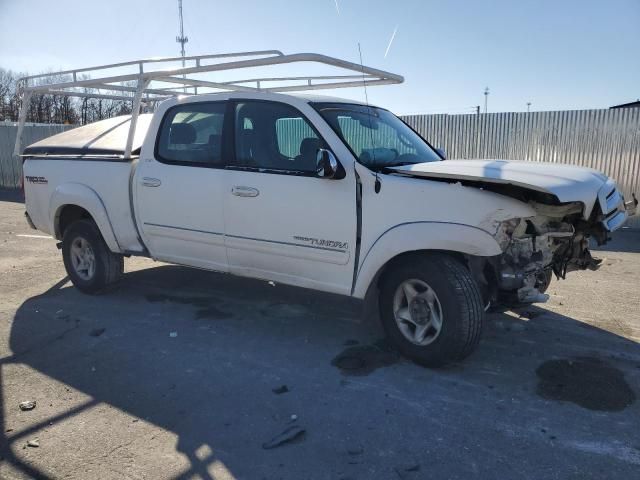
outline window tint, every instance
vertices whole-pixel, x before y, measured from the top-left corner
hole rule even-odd
[[[171,108],[163,121],[158,143],[158,157],[160,161],[183,162],[205,166],[223,166],[222,155],[222,130],[224,121],[225,103],[204,103],[200,104],[189,104]]]
[[[290,106],[273,102],[244,102],[237,104],[235,125],[236,131],[235,139],[236,145],[236,163],[240,166],[311,173],[316,171],[316,156],[318,148],[323,148],[323,144],[311,126],[298,110]]]

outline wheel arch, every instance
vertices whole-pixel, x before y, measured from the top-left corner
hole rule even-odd
[[[111,251],[121,253],[122,251],[115,236],[112,225],[103,202],[95,191],[86,185],[75,183],[67,183],[58,186],[52,195],[49,208],[49,217],[52,224],[51,229],[56,239],[61,240],[65,229],[76,220],[86,218],[93,220],[96,224],[105,242]]]
[[[384,232],[371,246],[364,256],[357,274],[352,295],[357,298],[363,299],[370,296],[373,287],[377,286],[379,280],[388,269],[398,262],[413,255],[421,255],[427,253],[441,253],[450,255],[462,261],[466,261],[470,257],[491,257],[502,253],[500,246],[491,234],[477,227],[461,224],[442,222],[416,222],[398,225]]]

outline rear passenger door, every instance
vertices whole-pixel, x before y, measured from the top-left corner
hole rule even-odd
[[[170,108],[164,113],[154,151],[143,151],[136,173],[134,186],[136,193],[136,215],[142,239],[154,258],[171,262],[221,271],[228,271],[224,241],[224,216],[223,212],[224,194],[227,184],[225,166],[227,153],[224,146],[226,102],[187,102]]]
[[[241,275],[269,279],[290,284],[349,295],[352,282],[356,232],[356,213],[355,172],[346,164],[346,177],[339,180],[320,179],[315,176],[317,149],[330,147],[302,112],[288,104],[268,101],[243,100],[234,102],[232,107],[234,131],[234,162],[229,167],[225,196],[225,209],[226,241],[230,272]]]

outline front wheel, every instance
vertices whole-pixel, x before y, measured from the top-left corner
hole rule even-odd
[[[459,260],[445,254],[432,253],[407,258],[393,266],[382,278],[380,293],[380,310],[383,327],[387,335],[402,354],[416,362],[426,366],[440,366],[466,357],[474,350],[480,339],[484,314],[481,293],[469,270]]]
[[[65,268],[74,286],[83,292],[91,294],[99,292],[108,285],[118,280],[124,271],[124,260],[122,255],[111,252],[103,239],[98,227],[92,220],[84,219],[72,223],[64,232],[62,244],[62,251]]]

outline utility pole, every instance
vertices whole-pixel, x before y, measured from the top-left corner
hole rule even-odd
[[[530,110],[531,102],[528,102],[526,103],[527,107],[527,113],[530,113]]]
[[[489,91],[489,87],[486,87],[484,91],[485,100],[484,101],[484,112],[486,115],[487,111],[487,107]]]
[[[187,38],[184,34],[183,21],[183,17],[182,0],[178,0],[179,16],[180,35],[176,37],[176,42],[180,43],[181,47],[182,67],[185,68],[185,45],[188,41],[188,36]],[[186,94],[186,86],[184,90]],[[183,78],[185,77],[183,74]]]

